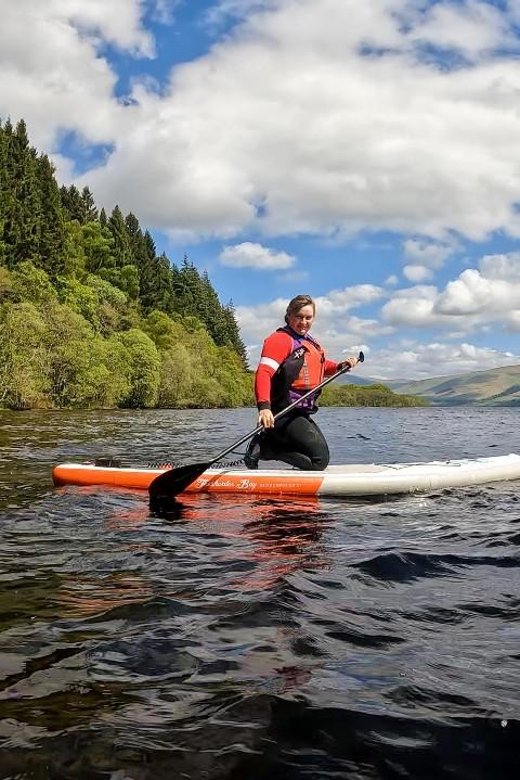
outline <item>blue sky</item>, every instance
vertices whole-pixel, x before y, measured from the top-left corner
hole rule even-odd
[[[174,263],[185,255],[207,272],[223,303],[232,300],[253,365],[263,338],[280,323],[287,300],[302,291],[317,298],[318,312],[314,333],[333,358],[365,350],[364,375],[385,378],[425,378],[520,363],[520,114],[520,2],[465,0],[45,0],[0,0],[0,117],[25,118],[32,142],[52,156],[61,182],[90,186],[99,205],[133,211]]]

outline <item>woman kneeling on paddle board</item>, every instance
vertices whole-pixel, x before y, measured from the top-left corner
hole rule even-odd
[[[324,377],[333,375],[344,368],[355,366],[359,359],[352,357],[339,363],[326,359],[323,348],[308,334],[315,317],[316,308],[313,299],[307,295],[298,295],[289,302],[285,317],[285,325],[270,335],[264,342],[260,360],[256,373],[255,392],[259,414],[258,421],[264,430],[252,438],[244,458],[245,465],[251,469],[257,469],[259,460],[280,460],[303,470],[324,470],[329,462],[329,450],[322,432],[311,417],[317,410],[317,401],[320,391],[305,399],[291,411],[274,422],[274,415],[321,383]]]

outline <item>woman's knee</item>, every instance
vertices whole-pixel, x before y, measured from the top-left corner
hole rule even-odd
[[[329,463],[330,459],[329,451],[325,451],[311,455],[312,470],[319,471],[326,469]]]

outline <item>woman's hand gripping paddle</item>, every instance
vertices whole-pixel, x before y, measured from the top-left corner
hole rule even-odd
[[[168,470],[154,479],[149,487],[150,508],[154,511],[163,511],[171,505],[172,499],[183,491],[205,471],[232,451],[264,428],[260,425],[246,434],[227,448],[208,461],[191,464]],[[287,413],[308,397],[315,393],[344,373],[350,370],[351,366],[346,365],[333,375],[327,378],[316,387],[306,393],[274,416],[275,421]],[[364,362],[364,353],[360,351],[357,362]]]

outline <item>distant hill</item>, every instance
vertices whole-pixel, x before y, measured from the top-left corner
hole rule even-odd
[[[457,375],[445,376],[416,381],[395,381],[385,383],[395,391],[400,393],[417,395],[426,399],[433,405],[440,406],[449,406],[466,404],[488,406],[520,406],[520,364],[499,368]]]
[[[379,384],[383,383],[388,385],[389,383],[379,380],[371,378],[367,378],[360,376],[355,371],[348,372],[337,378],[337,384],[350,384],[354,385],[365,386],[373,384]]]

